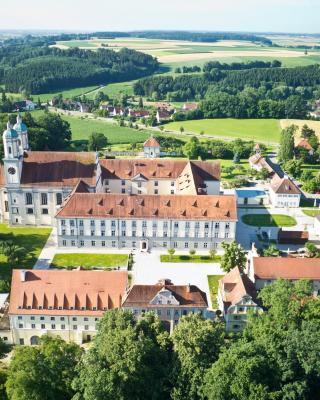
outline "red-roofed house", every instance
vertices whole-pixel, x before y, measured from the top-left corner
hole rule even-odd
[[[303,138],[303,139],[300,140],[296,146],[297,149],[301,148],[306,150],[307,152],[308,150],[309,155],[313,155],[314,154],[314,150],[308,141],[308,140]]]
[[[287,177],[280,178],[276,173],[271,182],[269,191],[271,204],[275,207],[280,207],[295,208],[299,207],[301,198],[301,192],[299,188]]]
[[[45,334],[58,335],[67,341],[73,341],[79,344],[91,340],[97,329],[97,324],[105,311],[116,308],[120,308],[126,291],[128,279],[127,272],[115,271],[51,270],[13,270],[9,309],[8,313],[10,321],[11,337],[7,341],[14,344],[36,345],[39,337]]]
[[[143,146],[144,152],[144,157],[147,158],[159,158],[161,154],[161,147],[158,141],[152,136],[151,136],[144,142]]]

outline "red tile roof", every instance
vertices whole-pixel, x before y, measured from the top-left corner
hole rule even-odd
[[[165,160],[145,159],[141,160],[133,159],[104,159],[99,161],[102,168],[102,175],[103,179],[131,179],[140,173],[148,179],[158,180],[159,179],[174,180],[183,175],[186,167],[189,163],[193,166],[196,173],[203,180],[209,181],[216,180],[220,180],[220,164],[217,162],[193,161],[181,160]]]
[[[163,284],[159,283],[152,285],[133,285],[124,300],[122,306],[127,307],[164,308],[172,307],[177,308],[180,306],[184,308],[189,307],[202,307],[207,308],[208,306],[207,300],[205,292],[202,292],[197,286],[191,285],[183,285]],[[173,304],[150,304],[150,303],[160,290],[164,289],[169,290],[179,303],[179,305]]]
[[[95,186],[96,180],[96,154],[93,152],[70,152],[30,151],[25,153],[22,170],[21,185],[27,186],[72,187],[81,179],[90,186]]]
[[[144,142],[143,147],[160,147],[160,145],[158,141],[152,136],[150,137]]]
[[[230,306],[239,302],[245,295],[249,295],[253,300],[253,301],[257,302],[256,296],[257,292],[253,283],[246,274],[240,272],[239,268],[235,267],[221,279],[219,281],[219,291],[222,296],[222,299],[224,304],[225,312]]]
[[[309,151],[314,149],[312,147],[310,144],[307,139],[301,139],[299,143],[295,146],[298,147],[300,147],[305,149]]]
[[[197,220],[232,221],[237,221],[237,212],[236,197],[233,195],[225,195],[221,196],[217,195],[198,196],[190,195],[135,195],[95,193],[74,193],[65,203],[56,216],[60,218],[68,217],[91,218],[97,217],[102,218],[116,218],[129,219],[133,218],[160,219]]]
[[[275,172],[273,169],[264,157],[259,154],[254,154],[249,158],[249,162],[250,164],[259,166],[262,168],[266,168],[270,174]]]
[[[270,280],[283,278],[284,279],[309,279],[320,280],[320,258],[307,258],[285,257],[253,257],[253,264],[255,279],[270,279]]]
[[[274,192],[278,194],[301,194],[301,192],[299,188],[288,178],[284,177],[285,178],[281,178],[277,175],[275,175],[271,182],[271,187]]]
[[[30,270],[26,271],[18,270],[13,270],[10,300],[9,314],[64,315],[86,315],[101,316],[106,309],[119,308],[126,289],[128,277],[127,272],[114,271],[44,270]],[[23,274],[25,277],[23,281]]]

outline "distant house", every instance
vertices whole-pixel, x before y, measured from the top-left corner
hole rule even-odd
[[[301,192],[299,188],[286,176],[281,178],[277,175],[275,175],[271,182],[269,193],[271,202],[274,207],[286,207],[295,208],[299,207],[301,198]]]
[[[119,107],[115,107],[111,105],[107,104],[101,104],[99,108],[101,109],[99,110],[104,110],[108,112],[108,116],[111,117],[121,116],[125,115],[126,110],[123,108]]]
[[[257,299],[257,292],[253,283],[245,273],[241,273],[238,267],[235,267],[220,280],[219,279],[218,294],[218,305],[223,314],[226,324],[226,331],[238,332],[243,330],[247,322],[247,317],[249,310],[254,313],[261,313],[263,311]]]
[[[260,171],[264,168],[267,169],[270,175],[274,173],[274,171],[273,169],[267,161],[261,154],[261,150],[259,144],[256,144],[254,148],[255,154],[250,157],[249,159],[249,163],[252,169],[254,169],[258,171]]]
[[[160,123],[166,120],[169,120],[171,117],[171,115],[169,111],[163,110],[158,110],[156,116],[157,122]]]
[[[79,103],[79,109],[81,113],[88,113],[90,111],[90,107],[86,104],[82,103]]]
[[[122,304],[123,309],[132,311],[134,315],[138,320],[145,312],[151,311],[156,313],[168,331],[172,332],[173,328],[177,325],[181,317],[190,313],[198,313],[205,317],[209,315],[207,311],[208,305],[206,294],[200,290],[197,286],[191,285],[174,285],[169,279],[164,279],[153,285],[133,285],[129,291]]]
[[[309,152],[308,153],[309,155],[313,155],[314,154],[314,150],[310,144],[307,139],[301,139],[297,145],[295,146],[297,149],[302,148],[300,149],[304,149]]]
[[[172,103],[162,102],[158,102],[154,104],[154,107],[158,110],[165,110],[171,112],[169,111],[173,111],[174,107],[170,104]]]
[[[32,111],[36,108],[36,104],[29,100],[22,100],[24,101],[19,101],[14,103],[14,111]]]
[[[182,108],[183,111],[192,111],[198,109],[198,104],[196,103],[185,103]]]
[[[144,150],[144,157],[147,158],[156,158],[160,157],[160,153],[161,147],[158,141],[152,136],[150,138],[145,141],[143,146]]]
[[[138,118],[148,118],[150,114],[149,111],[145,110],[135,110],[129,109],[128,115],[131,117]]]

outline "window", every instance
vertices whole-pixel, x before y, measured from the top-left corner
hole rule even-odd
[[[139,181],[138,183],[138,187],[141,188],[142,186],[142,182]]]
[[[65,324],[62,324],[61,326],[61,330],[64,330],[65,328]]]
[[[70,231],[70,235],[73,236],[74,236],[74,229],[71,229]]]
[[[166,222],[163,222],[163,228],[167,228],[168,226],[168,222],[164,221]]]
[[[21,322],[19,325],[19,328],[23,328],[23,324]]]
[[[114,241],[112,241],[112,247],[116,247],[116,242]]]
[[[64,229],[62,229],[62,235],[65,235],[66,234],[66,230]]]
[[[136,231],[132,231],[132,237],[136,237]]]
[[[64,321],[65,319],[65,317],[60,317],[60,321]]]
[[[173,181],[171,181],[171,186],[175,186],[175,182]]]
[[[166,231],[164,231],[163,234],[164,237],[168,237],[168,232]]]
[[[82,239],[80,242],[80,246],[83,247],[84,245],[84,241]]]
[[[33,203],[32,193],[26,193],[25,197],[26,205],[32,205]]]
[[[50,317],[50,320],[53,321],[55,320],[55,317]]]
[[[190,222],[185,222],[185,228],[188,229],[190,228]]]
[[[132,228],[136,227],[136,221],[132,221],[131,226],[132,224]]]
[[[219,232],[215,232],[214,236],[215,238],[219,238]]]
[[[126,185],[125,184],[125,180],[122,180],[121,183],[122,186]]]
[[[198,229],[199,229],[200,225],[200,223],[199,222],[195,222],[195,228]]]
[[[35,320],[35,317],[33,316],[30,317],[31,320]]]
[[[111,221],[111,226],[114,227],[116,226],[116,222],[114,221],[115,220]]]
[[[105,241],[102,241],[101,244],[102,247],[105,247]]]
[[[73,325],[73,330],[77,330],[77,325]]]
[[[24,339],[22,338],[19,339],[19,344],[22,345],[24,345]]]
[[[227,232],[225,232],[225,238],[229,238],[229,233]]]
[[[174,228],[179,228],[179,223],[178,222],[174,222]]]
[[[156,237],[157,235],[157,231],[155,230],[153,230],[153,237]]]
[[[9,212],[9,207],[8,202],[9,201],[5,200],[5,212]]]
[[[63,246],[65,247],[67,244],[66,240],[63,240],[62,243]]]
[[[154,186],[158,186],[158,181],[155,181],[154,184]]]
[[[74,220],[70,220],[70,226],[73,227],[75,226],[75,224]]]
[[[154,191],[155,196],[156,195],[158,194],[158,190],[156,188]]]
[[[167,246],[167,242],[163,242],[163,247],[166,248]]]
[[[33,214],[33,208],[27,208],[27,214]]]
[[[66,224],[65,225],[65,220],[61,220],[61,226],[65,226]]]
[[[122,188],[121,191],[122,194],[125,194],[125,188]]]
[[[60,193],[56,193],[56,203],[57,205],[61,205],[62,203],[62,194]]]
[[[79,220],[79,226],[83,227],[83,220]]]
[[[18,320],[22,320],[22,316],[18,316]]]
[[[140,190],[138,190],[138,194],[142,194],[142,191]]]
[[[115,231],[113,229],[111,232],[111,236],[115,236]]]
[[[142,221],[142,227],[146,228],[147,226],[147,221]]]
[[[136,242],[132,242],[132,247],[135,248],[136,248]]]
[[[56,325],[54,324],[52,324],[51,327],[51,329],[56,329]]]
[[[48,215],[48,209],[47,208],[43,208],[42,210],[42,214],[44,215]]]
[[[48,200],[47,193],[41,193],[41,205],[46,205],[48,204]]]
[[[71,240],[71,246],[74,247],[75,245],[75,240]]]
[[[226,229],[230,229],[230,223],[226,223],[225,228]]]
[[[173,245],[174,248],[177,248],[178,247],[178,243],[176,242],[174,242]]]
[[[101,220],[100,222],[100,226],[103,227],[105,226],[105,221]]]
[[[189,243],[187,242],[185,242],[184,247],[187,248],[189,247]]]
[[[174,190],[172,190],[170,192],[172,196],[174,194]]]
[[[41,329],[45,329],[45,324],[41,324]]]
[[[204,227],[205,229],[209,229],[209,223],[205,223]]]
[[[157,228],[157,222],[155,221],[153,221],[152,226],[153,228]]]
[[[44,320],[45,319],[42,315],[40,318],[40,320]]]
[[[206,248],[208,247],[208,243],[205,242],[203,245],[205,249]]]
[[[35,324],[31,324],[31,328],[34,329],[35,329],[36,325]]]
[[[80,236],[83,236],[84,235],[84,231],[82,230],[80,230],[79,233]]]
[[[95,247],[96,243],[95,241],[91,241],[92,248],[93,247]]]
[[[215,224],[215,229],[219,229],[220,224],[218,222],[216,223]]]
[[[124,230],[122,230],[122,236],[126,236],[126,231]]]
[[[126,227],[126,221],[121,221],[121,225],[122,227]]]
[[[90,221],[90,226],[95,226],[95,221],[93,220]]]

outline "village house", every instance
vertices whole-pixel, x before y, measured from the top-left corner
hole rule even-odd
[[[264,168],[268,171],[270,175],[274,174],[275,172],[271,166],[268,162],[266,158],[262,156],[261,151],[259,144],[256,144],[255,149],[254,147],[255,154],[250,157],[249,160],[250,167],[258,171],[260,171]]]
[[[301,139],[297,144],[295,147],[297,148],[295,149],[303,149],[307,151],[309,155],[313,155],[314,154],[314,150],[310,144],[307,139]]]
[[[79,344],[90,341],[97,332],[97,325],[105,311],[120,307],[127,288],[128,280],[127,272],[114,271],[50,270],[13,270],[10,300],[10,304],[5,317],[10,322],[0,330],[0,336],[7,344],[36,345],[42,335],[59,336],[67,341],[73,341]]]
[[[32,111],[36,108],[36,104],[33,101],[29,100],[22,100],[24,101],[19,101],[14,103],[13,107],[13,111],[15,112],[24,111]]]
[[[226,324],[226,331],[238,332],[243,330],[247,322],[247,317],[249,313],[261,313],[263,310],[257,298],[257,292],[253,283],[246,274],[241,272],[237,266],[219,280],[218,293],[217,297],[219,309],[221,310]]]
[[[148,118],[150,115],[149,111],[145,110],[135,110],[129,109],[128,114],[129,117],[131,117],[139,119],[144,118]]]
[[[166,121],[170,119],[171,117],[171,113],[169,111],[163,110],[158,110],[156,116],[156,117],[158,124],[164,121]]]
[[[271,182],[269,189],[270,201],[274,207],[280,207],[295,208],[299,207],[302,193],[298,187],[286,176],[282,178],[275,174]]]
[[[208,306],[206,294],[200,290],[197,286],[191,285],[174,285],[169,279],[164,279],[153,285],[134,285],[131,287],[123,301],[122,306],[123,309],[132,311],[134,315],[137,319],[142,316],[145,312],[154,312],[160,319],[168,331],[172,332],[174,327],[178,324],[180,318],[191,313],[199,314],[206,318],[211,314],[207,311]]]
[[[190,111],[197,110],[198,108],[198,104],[196,103],[186,103],[184,104],[183,105],[182,110],[185,111]]]

